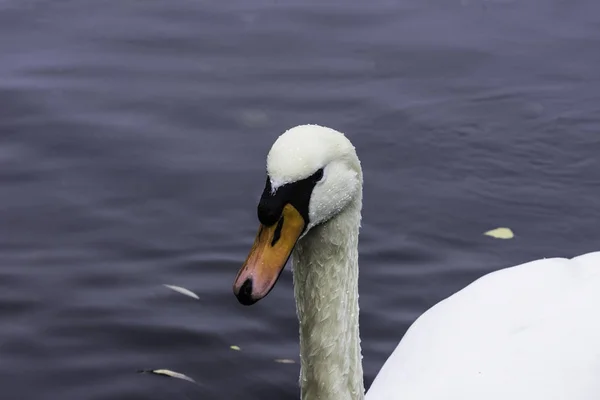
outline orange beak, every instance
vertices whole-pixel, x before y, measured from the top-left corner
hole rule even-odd
[[[285,266],[293,249],[304,229],[305,225],[304,219],[298,211],[292,205],[288,204],[284,206],[282,214],[277,223],[270,226],[260,225],[255,241],[245,262],[237,274],[233,287],[234,293],[241,304],[250,305],[265,297],[273,288]]]

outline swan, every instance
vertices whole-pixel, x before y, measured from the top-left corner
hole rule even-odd
[[[306,400],[476,400],[600,400],[600,252],[585,254],[572,259],[557,258],[536,260],[487,274],[429,309],[412,324],[383,366],[365,396],[359,328],[358,275],[358,242],[362,202],[362,174],[360,162],[352,144],[343,134],[330,128],[314,125],[302,125],[287,130],[276,140],[267,156],[267,181],[258,205],[259,230],[253,245],[233,284],[234,294],[242,305],[254,304],[271,292],[288,259],[292,255],[294,291],[299,322],[301,399]]]

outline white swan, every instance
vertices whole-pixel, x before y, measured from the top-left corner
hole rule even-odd
[[[358,320],[358,240],[362,200],[362,174],[359,160],[350,141],[337,131],[314,125],[305,125],[290,129],[279,137],[268,154],[266,186],[258,207],[260,227],[254,244],[234,283],[234,293],[242,304],[249,305],[268,295],[292,252],[295,296],[300,327],[301,377],[301,396],[303,400],[436,400],[600,400],[600,251],[569,260],[560,258],[538,260],[489,274],[431,308],[412,325],[382,368],[365,396],[364,392]]]

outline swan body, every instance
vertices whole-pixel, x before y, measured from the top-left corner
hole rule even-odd
[[[424,399],[443,398],[449,400],[485,399],[490,400],[566,400],[570,399],[589,400],[600,399],[600,251],[571,259],[555,258],[538,260],[490,273],[429,309],[414,322],[378,374],[366,396],[367,400]]]
[[[415,321],[387,360],[365,396],[358,319],[358,241],[362,203],[362,171],[354,147],[344,135],[332,129],[313,125],[303,125],[288,130],[277,139],[267,156],[267,180],[258,207],[259,231],[246,261],[236,276],[233,289],[240,303],[250,305],[265,297],[274,286],[288,259],[292,257],[295,296],[299,327],[301,367],[300,374],[301,399],[306,400],[429,400],[441,398],[448,400],[501,400],[598,400],[600,396],[600,252],[587,254],[570,260],[557,258],[534,261],[488,274],[431,308]]]

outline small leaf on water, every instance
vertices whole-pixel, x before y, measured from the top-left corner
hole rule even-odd
[[[194,383],[196,383],[196,381],[189,377],[183,374],[173,371],[166,369],[157,369],[153,370],[141,370],[137,372],[142,373],[148,373],[165,376],[185,380]]]
[[[485,232],[484,235],[490,236],[499,239],[512,239],[514,236],[514,234],[510,228],[502,227],[501,227]]]
[[[290,359],[275,359],[274,361],[278,363],[289,364],[294,364],[295,362],[294,360]]]
[[[233,345],[229,347],[231,348],[230,349],[238,351],[242,350],[241,349],[239,346]]]
[[[193,298],[195,299],[199,299],[199,297],[193,292],[187,289],[177,286],[172,285],[164,284],[164,286],[175,291]]]

